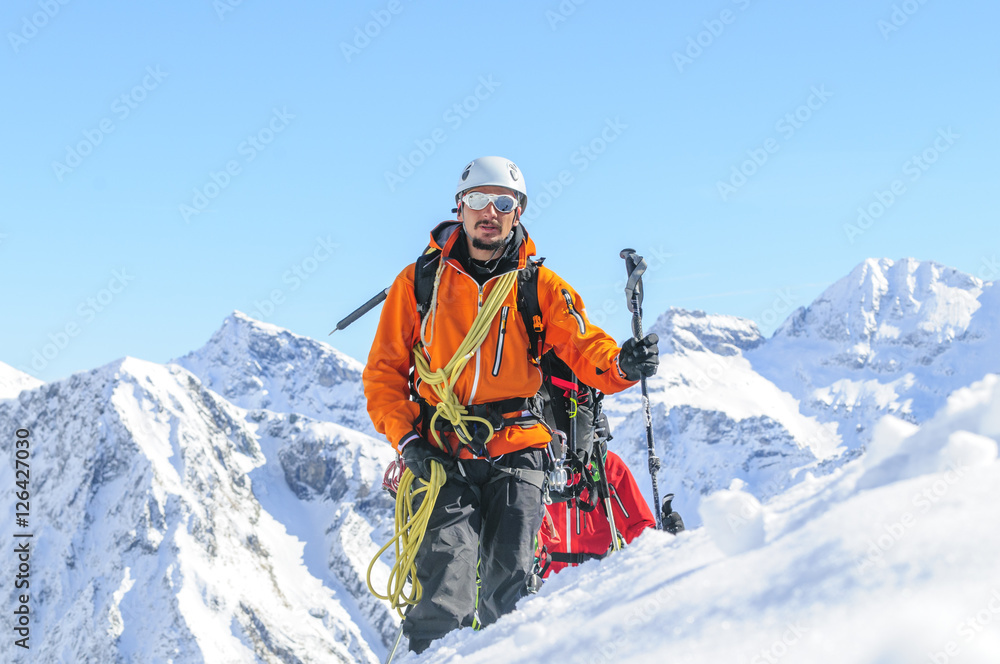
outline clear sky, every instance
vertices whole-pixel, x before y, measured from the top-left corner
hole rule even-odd
[[[502,154],[521,166],[531,195],[525,223],[548,264],[582,292],[591,317],[621,341],[628,333],[620,249],[632,246],[647,258],[646,325],[670,305],[755,319],[765,333],[867,257],[931,259],[991,280],[1000,276],[997,210],[1000,101],[1000,6],[996,2],[721,0],[703,3],[521,2],[432,3],[402,0],[339,3],[208,0],[153,2],[7,0],[0,11],[3,139],[0,166],[0,360],[48,381],[129,355],[161,363],[201,346],[233,309],[330,343],[360,360],[367,358],[377,314],[327,338],[337,321],[384,287],[424,248],[430,227],[450,217],[455,184],[464,165],[476,156]]]

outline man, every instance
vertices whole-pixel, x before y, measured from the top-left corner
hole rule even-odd
[[[541,575],[544,579],[551,573],[557,573],[569,565],[575,566],[587,560],[603,558],[613,546],[611,527],[603,504],[591,489],[582,490],[579,499],[550,504],[541,529],[539,543],[546,556]],[[605,461],[615,526],[625,543],[630,543],[647,528],[656,528],[655,518],[626,464],[617,454],[607,451]]]
[[[488,625],[512,609],[526,590],[526,581],[533,563],[534,539],[542,519],[542,486],[550,433],[531,406],[542,381],[521,316],[516,271],[525,269],[536,250],[519,220],[529,200],[523,176],[515,164],[501,157],[483,157],[470,162],[461,175],[455,195],[459,220],[440,224],[431,232],[431,247],[441,254],[429,267],[434,270],[434,287],[426,312],[415,296],[415,263],[402,270],[389,290],[363,378],[369,413],[376,429],[394,445],[419,482],[430,479],[432,462],[438,461],[447,472],[415,561],[423,599],[410,610],[404,624],[411,651],[422,652],[432,641],[461,626]],[[537,297],[545,348],[574,349],[574,371],[590,384],[610,393],[621,391],[657,369],[658,355],[655,335],[626,342],[620,350],[613,339],[586,320],[582,298],[565,282],[545,266],[537,266]],[[497,311],[488,321],[480,311]],[[412,386],[419,398],[411,400],[411,370]],[[482,587],[477,590],[477,564]]]

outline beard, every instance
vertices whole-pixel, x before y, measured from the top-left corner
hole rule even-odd
[[[489,242],[484,241],[477,238],[472,238],[473,248],[481,250],[487,250],[495,253],[497,251],[504,247],[508,238],[502,238]]]

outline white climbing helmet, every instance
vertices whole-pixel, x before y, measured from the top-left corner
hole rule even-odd
[[[470,189],[482,186],[498,186],[507,188],[517,192],[522,212],[526,209],[528,199],[523,174],[513,162],[505,158],[496,156],[488,156],[475,159],[464,168],[457,185],[455,200],[459,206],[462,194]]]

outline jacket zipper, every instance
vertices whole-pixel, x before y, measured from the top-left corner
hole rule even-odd
[[[507,320],[510,306],[504,306],[501,310],[501,319],[495,357],[495,361],[492,373],[493,376],[497,376],[499,372],[502,360]]]
[[[478,387],[481,360],[480,355],[480,348],[475,351],[475,372],[473,385],[468,399],[466,405],[471,405],[474,401]],[[481,309],[483,300],[483,292],[485,285],[503,275],[495,275],[489,279],[481,286],[475,280],[473,277],[462,270],[455,267],[456,271],[470,279],[477,285],[478,292],[477,311],[477,316]]]
[[[566,289],[562,289],[561,292],[567,305],[569,313],[575,318],[579,328],[581,336],[586,335],[586,325],[582,316],[576,311],[570,294]]]

